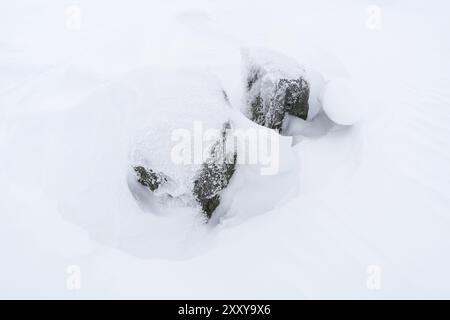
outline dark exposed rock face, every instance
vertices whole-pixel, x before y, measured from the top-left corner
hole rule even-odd
[[[275,110],[284,110],[289,114],[300,118],[306,120],[308,113],[309,105],[308,107],[309,89],[309,85],[304,79],[300,78],[301,79],[291,79],[293,80],[283,79],[279,80],[276,86],[273,102]]]
[[[200,205],[204,214],[209,219],[214,211],[220,203],[220,192],[228,186],[229,182],[235,171],[237,155],[234,150],[230,151],[226,149],[227,133],[226,129],[230,128],[229,124],[226,124],[223,129],[221,139],[212,146],[209,157],[203,165],[194,182],[193,193],[195,198]]]
[[[266,92],[262,92],[263,88],[254,88],[258,83],[258,74],[256,73],[249,77],[247,84],[248,92],[253,91],[248,102],[250,106],[250,117],[252,121],[264,126],[281,132],[285,115],[288,114],[306,120],[309,107],[308,102],[310,89],[308,84],[303,78],[295,79],[288,79],[282,78],[276,80],[271,89]]]
[[[137,175],[137,180],[139,183],[153,191],[157,190],[160,186],[168,182],[168,177],[166,176],[162,173],[157,173],[150,169],[147,169],[141,166],[135,166],[137,167],[133,167],[133,168]]]
[[[263,126],[276,130],[281,133],[283,129],[283,122],[287,114],[293,116],[306,120],[308,116],[309,108],[310,85],[306,79],[306,70],[293,59],[282,55],[276,52],[260,49],[247,49],[243,54],[245,75],[245,92],[247,107],[246,113],[251,120]]]

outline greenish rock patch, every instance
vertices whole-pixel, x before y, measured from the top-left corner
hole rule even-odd
[[[277,80],[273,86],[273,90],[269,94],[265,94],[259,89],[256,94],[250,95],[252,97],[249,102],[250,111],[249,114],[251,120],[265,127],[276,130],[281,133],[285,116],[287,114],[306,120],[308,114],[309,106],[308,102],[310,90],[308,83],[303,78],[295,79],[286,79],[282,78]],[[257,73],[248,78],[247,84],[248,90],[256,90],[252,87],[257,84],[258,80]],[[265,100],[262,96],[266,96]]]
[[[160,186],[168,182],[168,177],[162,173],[158,173],[150,169],[147,169],[141,166],[135,166],[133,168],[136,173],[137,177],[137,181],[142,185],[153,191],[157,190]]]
[[[226,149],[227,131],[230,127],[228,123],[224,127],[221,139],[212,146],[209,157],[203,164],[194,182],[193,193],[196,200],[200,205],[203,213],[209,219],[220,203],[220,192],[227,187],[235,171],[237,155],[235,151],[230,152]]]

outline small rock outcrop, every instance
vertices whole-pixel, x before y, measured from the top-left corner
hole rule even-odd
[[[220,192],[227,187],[235,171],[237,155],[235,150],[227,150],[227,139],[233,138],[229,133],[230,126],[227,122],[222,130],[222,134],[219,140],[212,145],[208,159],[203,164],[194,182],[193,193],[196,200],[200,205],[203,212],[209,220],[211,217],[214,211],[220,204]]]
[[[137,181],[142,185],[146,187],[151,191],[155,191],[162,185],[168,182],[169,178],[165,175],[162,173],[157,173],[150,169],[145,168],[142,166],[135,166],[133,168],[136,173],[137,177]]]
[[[278,131],[283,134],[283,127],[285,116],[288,114],[306,120],[308,115],[309,107],[310,84],[306,77],[306,70],[294,60],[272,51],[258,48],[259,49],[247,49],[243,51],[243,58],[244,66],[246,115],[253,121],[261,125]]]

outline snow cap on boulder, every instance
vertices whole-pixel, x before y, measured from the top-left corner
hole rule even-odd
[[[310,119],[318,113],[319,109],[319,103],[318,96],[321,88],[311,90],[311,79],[305,68],[294,59],[277,52],[267,49],[255,47],[257,48],[243,48],[242,51],[244,88],[245,93],[244,102],[244,112],[248,118],[263,126],[276,130],[283,134],[283,128],[286,115],[291,115],[305,120]],[[320,75],[312,78],[321,80]],[[318,81],[318,86],[322,86],[322,81]]]
[[[146,187],[156,195],[195,200],[204,208],[202,194],[194,194],[194,182],[197,190],[201,189],[201,182],[198,178],[205,166],[206,161],[213,151],[213,146],[224,139],[223,132],[224,124],[228,123],[229,109],[228,102],[217,78],[201,72],[184,72],[144,73],[135,73],[123,82],[138,92],[138,102],[139,118],[133,119],[135,131],[131,152],[131,165],[134,169],[137,182]],[[225,188],[227,183],[222,183],[221,188]],[[208,194],[208,198],[216,195]],[[208,211],[209,217],[213,211]],[[227,179],[231,178],[232,173]]]

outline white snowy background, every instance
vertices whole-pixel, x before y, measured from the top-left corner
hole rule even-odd
[[[446,298],[450,298],[450,5],[449,1],[373,0],[260,1],[220,0],[161,1],[151,0],[109,1],[105,0],[0,1],[0,298]],[[278,50],[319,71],[327,78],[350,78],[366,109],[363,118],[356,125],[318,137],[304,138],[294,147],[295,167],[287,182],[292,186],[290,195],[271,205],[264,204],[245,218],[235,216],[212,228],[193,220],[192,209],[170,208],[161,213],[142,212],[128,189],[126,178],[130,137],[126,134],[130,118],[140,116],[127,109],[135,97],[121,83],[123,75],[135,70],[163,70],[182,68],[206,69],[220,78],[233,104],[239,103],[240,47],[254,45]],[[257,186],[244,197],[265,199],[267,191]],[[74,269],[81,286],[70,286]],[[379,281],[373,286],[374,269]]]

